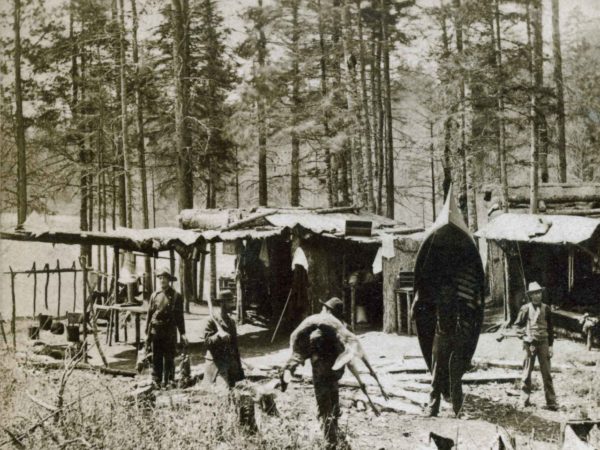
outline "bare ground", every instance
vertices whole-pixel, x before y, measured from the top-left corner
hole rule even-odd
[[[304,449],[319,448],[321,444],[314,397],[309,382],[309,368],[304,367],[305,382],[293,383],[287,392],[278,394],[277,403],[281,417],[261,417],[260,433],[250,436],[239,429],[234,408],[225,396],[206,394],[197,402],[178,407],[148,409],[125,399],[137,384],[147,379],[147,374],[132,379],[102,375],[91,371],[75,370],[66,385],[64,404],[69,405],[56,420],[50,418],[34,431],[24,433],[51,411],[38,403],[55,405],[63,370],[41,370],[17,360],[32,343],[25,338],[25,322],[19,322],[18,353],[2,349],[2,365],[0,369],[0,418],[2,429],[0,442],[10,439],[9,433],[22,437],[17,445],[14,440],[7,445],[25,448],[133,448]],[[561,421],[585,417],[600,418],[600,367],[598,351],[589,352],[580,344],[564,340],[556,342],[554,364],[562,370],[553,376],[562,410],[557,412],[543,411],[543,395],[539,373],[535,373],[536,390],[532,397],[535,406],[523,409],[518,406],[519,383],[489,383],[465,386],[466,397],[465,406],[460,418],[455,418],[446,404],[439,418],[424,418],[417,404],[427,391],[426,373],[390,374],[389,367],[408,367],[417,372],[423,367],[415,337],[393,336],[373,332],[362,334],[361,340],[389,392],[405,390],[413,391],[417,402],[405,400],[414,409],[412,413],[384,412],[378,417],[368,410],[359,409],[350,401],[360,396],[357,389],[342,386],[343,412],[341,420],[350,447],[356,449],[412,449],[427,448],[430,431],[456,440],[459,449],[488,449],[500,426],[516,437],[519,448],[550,449],[558,448]],[[263,335],[252,333],[242,338],[241,349],[248,371],[279,366],[288,356],[284,335],[271,347]],[[497,360],[511,362],[520,359],[520,342],[508,339],[498,344],[492,335],[482,335],[476,355],[477,362]],[[133,367],[132,346],[120,344],[110,350],[112,360],[121,367]],[[202,347],[194,345],[193,364],[201,364]],[[505,373],[519,374],[515,369]],[[347,375],[342,381],[349,383]]]

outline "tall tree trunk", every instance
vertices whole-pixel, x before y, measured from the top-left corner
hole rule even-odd
[[[329,124],[329,110],[325,109],[322,119],[324,131],[324,143],[326,170],[326,183],[328,199],[328,205],[332,207],[337,205],[337,186],[334,182],[333,166],[334,166],[332,159],[334,156],[331,154],[330,147],[331,132]],[[321,94],[324,99],[328,96],[327,73],[328,54],[327,47],[325,40],[324,21],[324,15],[321,3],[321,0],[317,0],[318,14],[318,19],[319,41],[321,55],[320,56],[320,79]]]
[[[447,111],[448,116],[444,122],[444,141],[443,164],[443,197],[445,202],[448,193],[453,180],[452,179],[452,168],[453,164],[452,151],[452,130],[453,120],[449,115]],[[446,23],[447,12],[443,0],[441,0],[440,4],[443,53],[442,57],[445,62],[450,57],[450,46]],[[447,82],[447,80],[442,81]]]
[[[369,103],[366,76],[366,54],[365,45],[363,37],[363,28],[361,14],[361,0],[356,0],[358,14],[357,12],[358,33],[360,53],[360,74],[362,101],[362,116],[364,120],[363,128],[364,130],[365,144],[362,148],[363,167],[364,179],[364,188],[366,192],[367,206],[371,212],[375,212],[372,157],[372,138],[370,118]]]
[[[497,122],[498,132],[497,149],[500,168],[500,179],[502,208],[504,212],[509,212],[508,195],[508,183],[507,170],[505,129],[504,114],[504,75],[502,57],[502,46],[500,26],[500,11],[499,6],[500,0],[494,0],[493,20],[491,24],[492,37],[495,45],[496,72],[497,87],[496,85],[497,105]]]
[[[258,173],[259,195],[259,206],[267,206],[268,202],[267,159],[267,135],[266,110],[263,99],[259,98],[257,101],[258,138],[259,155],[258,156]],[[259,69],[263,77],[263,71],[266,61],[266,37],[263,28],[263,17],[264,13],[262,0],[258,0],[258,6],[261,10],[261,14],[258,25],[258,30],[259,38],[257,44],[257,57]]]
[[[469,224],[469,219],[467,175],[467,153],[466,130],[466,97],[465,93],[466,87],[465,75],[461,73],[459,82],[460,84],[460,95],[461,121],[461,136],[459,152],[461,171],[459,190],[459,206],[462,212],[465,222]],[[459,58],[463,58],[463,30],[461,4],[461,0],[453,0],[453,4],[455,12],[456,45]]]
[[[299,50],[300,31],[298,18],[299,8],[299,0],[292,0],[291,6],[292,10],[292,34],[291,38],[292,54],[292,107],[291,105],[292,113],[291,152],[291,177],[290,202],[291,206],[300,206],[300,173],[299,169],[300,159],[300,143],[296,129],[299,123],[300,103],[300,89]]]
[[[374,211],[379,214],[381,213],[381,185],[379,181],[379,176],[381,169],[379,157],[380,153],[380,148],[378,136],[378,107],[379,101],[377,97],[377,78],[376,71],[378,68],[379,62],[377,58],[378,38],[377,27],[373,27],[371,39],[370,60],[370,86],[372,121],[373,159],[374,166],[373,171],[374,185],[373,183]]]
[[[540,0],[530,0],[527,4],[527,31],[530,55],[529,61],[530,71],[530,87],[531,91],[530,100],[530,127],[531,131],[530,140],[530,205],[529,210],[532,215],[538,212],[538,188],[539,142],[539,131],[537,109],[538,105],[537,78],[537,73],[536,68],[538,55],[535,50],[537,46],[535,41],[541,37],[541,9]]]
[[[173,54],[173,72],[175,80],[175,124],[176,144],[178,159],[178,210],[193,208],[193,176],[190,146],[189,129],[185,122],[188,115],[189,95],[188,73],[189,67],[189,49],[187,40],[189,39],[189,9],[187,0],[172,0]],[[193,296],[193,263],[190,259],[180,258],[180,268],[182,292],[185,302],[185,307],[189,312],[189,303]]]
[[[17,149],[17,214],[18,226],[25,222],[27,214],[27,180],[26,157],[25,127],[23,113],[23,107],[21,69],[21,39],[20,35],[21,31],[21,0],[14,0],[14,21],[13,25],[14,35],[14,61],[15,83],[15,137]]]
[[[556,87],[556,93],[557,101],[556,105],[557,111],[557,123],[559,171],[559,180],[562,184],[567,182],[566,136],[565,127],[565,116],[564,89],[562,69],[562,59],[559,12],[559,4],[558,0],[552,0],[552,19],[553,31],[552,35],[553,45],[554,69],[553,74]]]
[[[381,71],[381,67],[383,47],[382,37],[383,21],[375,26],[376,34],[376,52],[374,66],[376,87],[375,98],[376,106],[373,110],[377,117],[377,135],[375,139],[377,142],[377,153],[376,158],[378,162],[377,191],[377,214],[383,214],[383,195],[385,168],[385,144],[384,140],[385,118],[383,102],[383,92]],[[382,0],[373,0],[373,7],[378,9],[382,15]]]
[[[543,85],[543,45],[542,22],[542,4],[541,0],[533,0],[533,15],[532,20],[533,42],[533,56],[534,86],[535,106],[534,110],[537,129],[537,147],[539,178],[544,183],[548,181],[548,166],[547,161],[548,141],[548,137],[545,114],[541,100]]]
[[[140,64],[138,42],[138,35],[139,21],[137,11],[137,0],[131,0],[132,24],[132,55],[135,68],[135,92],[136,114],[136,124],[138,163],[140,171],[142,209],[142,222],[143,228],[149,228],[149,211],[145,147],[143,98],[141,92]],[[151,274],[152,270],[150,256],[144,257],[144,292],[148,293],[152,291],[152,283]]]
[[[435,182],[436,184],[435,175],[435,159],[434,136],[434,131],[433,133],[434,123],[430,121],[430,167],[431,189],[431,195],[432,217],[432,221],[435,222],[436,218],[436,197]]]
[[[75,17],[75,2],[71,0],[69,10],[69,38],[71,46],[71,71],[70,69],[72,93],[71,94],[71,107],[70,105],[73,126],[77,129],[76,145],[79,149],[78,157],[80,166],[79,182],[80,196],[80,207],[79,211],[80,227],[81,231],[88,231],[88,199],[89,195],[88,176],[88,170],[83,138],[79,135],[79,86],[80,80],[77,56],[80,50],[78,47],[74,29]],[[80,248],[80,255],[90,261],[91,251],[91,247],[82,245]]]
[[[347,145],[352,166],[352,191],[355,204],[366,205],[367,202],[365,196],[362,157],[362,152],[360,146],[360,139],[356,130],[362,130],[362,119],[360,111],[355,95],[357,88],[355,73],[356,58],[353,54],[351,21],[350,12],[350,0],[343,0],[342,17],[342,34],[344,61],[342,65],[344,69],[344,85],[346,97],[346,106],[348,110],[350,120],[347,127]]]
[[[121,100],[121,145],[123,157],[123,167],[125,179],[126,203],[127,226],[132,228],[133,224],[132,211],[133,211],[132,198],[132,181],[130,165],[130,159],[128,147],[127,95],[126,80],[125,35],[124,0],[119,0],[119,5],[120,11],[119,18],[119,37],[120,45],[119,49],[120,63],[120,78]]]
[[[188,19],[185,15],[185,0],[172,0],[173,51],[173,70],[175,82],[175,137],[178,160],[178,204],[179,210],[193,207],[193,187],[192,168],[189,150],[186,146],[186,132],[187,128],[185,124],[187,113],[188,98],[186,96],[184,81],[186,70],[188,64],[186,47],[186,24]]]
[[[394,161],[393,138],[393,123],[391,101],[392,96],[390,74],[390,43],[388,26],[389,10],[389,0],[381,0],[383,12],[382,17],[382,34],[384,71],[385,93],[386,91],[385,102],[386,130],[386,149],[385,153],[386,157],[386,217],[393,219],[395,210]]]

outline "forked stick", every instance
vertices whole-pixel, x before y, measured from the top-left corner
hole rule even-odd
[[[380,413],[376,406],[372,401],[369,395],[365,385],[362,381],[360,377],[359,373],[355,366],[350,361],[347,365],[350,371],[356,378],[359,384],[360,389],[367,398],[369,404],[376,415],[379,417]]]
[[[388,395],[385,391],[376,373],[370,364],[370,363],[364,354],[361,358],[363,362],[369,371],[371,375],[376,381],[385,400],[389,400],[389,396]]]

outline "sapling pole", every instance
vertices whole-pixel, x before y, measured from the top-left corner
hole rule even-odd
[[[45,292],[45,298],[44,296],[45,305],[45,309],[49,311],[48,300],[48,289],[50,277],[50,272],[49,265],[47,262],[44,267],[44,269],[46,272]]]
[[[11,273],[11,287],[12,305],[11,328],[12,338],[13,344],[13,348],[16,352],[16,304],[15,283],[15,279],[16,275],[13,271],[12,267],[8,266]]]
[[[75,261],[73,261],[72,267],[74,271],[73,272],[74,275],[73,280],[73,311],[74,313],[76,309],[76,305],[77,287],[76,289],[77,281],[77,274]]]
[[[58,259],[57,258],[56,267],[58,274],[58,282],[57,303],[57,318],[61,317],[60,316],[60,312],[61,294],[61,280],[60,267],[60,263]]]
[[[34,261],[32,268],[34,278],[33,293],[33,318],[35,318],[36,313],[37,293],[37,279],[36,264]]]

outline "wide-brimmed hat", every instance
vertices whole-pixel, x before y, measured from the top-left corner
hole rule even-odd
[[[156,277],[162,277],[164,276],[168,278],[170,282],[171,281],[176,281],[177,279],[176,277],[171,274],[169,270],[165,268],[166,269],[161,269],[159,270],[155,273]]]
[[[529,283],[527,291],[528,294],[538,292],[543,291],[544,288],[534,281],[534,282]]]
[[[336,297],[331,297],[328,301],[324,302],[320,299],[319,302],[330,311],[331,311],[334,316],[341,319],[343,316],[344,304],[342,300]]]
[[[226,302],[234,299],[234,296],[232,291],[227,289],[225,290],[221,290],[218,295],[217,297],[217,301],[224,302]]]

